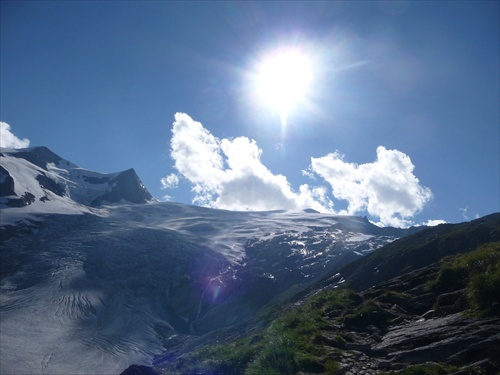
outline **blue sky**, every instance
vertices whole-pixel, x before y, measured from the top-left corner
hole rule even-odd
[[[499,1],[380,2],[52,2],[1,2],[1,98],[2,143],[10,139],[28,139],[30,146],[45,146],[81,167],[101,172],[113,172],[134,168],[154,197],[231,209],[299,209],[308,206],[319,210],[368,216],[372,221],[388,225],[410,225],[436,220],[458,222],[499,211],[499,101],[499,18]],[[295,49],[309,58],[313,77],[306,96],[289,110],[285,127],[277,109],[263,103],[254,85],[258,65],[274,52],[284,48]]]

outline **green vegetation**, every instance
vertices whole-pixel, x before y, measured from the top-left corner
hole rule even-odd
[[[254,375],[258,375],[262,374],[267,375],[291,374],[296,372],[299,368],[299,356],[302,354],[298,345],[285,335],[279,336],[273,337],[269,337],[267,342],[253,361],[251,361],[244,374]]]
[[[370,325],[376,326],[380,328],[384,328],[389,322],[389,316],[383,308],[376,302],[372,300],[367,300],[352,312],[348,314],[344,317],[344,322],[347,326],[352,327],[364,327]]]
[[[328,374],[334,374],[338,367],[337,363],[330,359],[325,357],[325,351],[321,344],[327,341],[331,344],[334,340],[340,345],[346,342],[343,338],[335,336],[331,339],[327,339],[322,335],[322,331],[328,329],[327,316],[339,316],[342,312],[361,301],[361,297],[352,291],[345,289],[338,289],[319,293],[312,297],[302,306],[289,310],[271,324],[263,336],[260,349],[255,358],[250,362],[245,374],[253,375],[260,374],[291,374],[298,371],[315,372],[322,372]]]
[[[243,374],[247,365],[256,355],[263,345],[260,342],[253,344],[247,340],[239,340],[232,343],[207,347],[197,353],[199,360],[204,363],[203,367],[207,370],[216,371],[226,375],[238,375]]]
[[[378,301],[386,303],[395,304],[399,304],[406,301],[412,297],[409,294],[405,293],[395,292],[397,291],[388,290],[383,293],[378,299]]]
[[[482,245],[475,250],[468,253],[443,259],[442,264],[436,279],[430,282],[428,286],[433,292],[442,293],[464,289],[466,291],[465,296],[467,305],[471,311],[479,315],[494,315],[500,313],[500,305],[498,299],[500,292],[500,242],[495,242]]]
[[[405,273],[425,267],[439,261],[446,256],[451,256],[462,253],[466,253],[484,243],[500,241],[500,214],[496,213],[467,223],[457,224],[444,224],[429,228],[415,234],[399,239],[368,255],[345,266],[340,272],[353,290],[363,290]]]
[[[309,298],[305,304],[288,310],[270,324],[268,328],[252,336],[229,343],[207,347],[193,354],[184,360],[183,367],[183,373],[195,373],[200,370],[227,375],[245,374],[250,375],[270,375],[293,374],[299,371],[329,374],[337,374],[338,364],[326,355],[325,344],[336,347],[344,347],[346,340],[336,333],[325,337],[323,332],[331,330],[328,319],[336,318],[342,320],[345,311],[354,311],[363,301],[359,295],[347,289],[337,289],[321,292]]]
[[[320,292],[307,299],[305,303],[288,309],[264,329],[245,338],[227,343],[206,347],[192,354],[183,360],[181,373],[205,373],[231,375],[243,374],[248,375],[270,375],[293,374],[298,372],[332,374],[338,374],[339,365],[328,355],[337,350],[343,350],[351,338],[342,334],[334,327],[343,326],[355,329],[370,326],[375,326],[382,330],[389,327],[391,318],[387,311],[387,305],[408,301],[412,295],[382,288],[380,292],[372,291],[360,295],[347,288],[339,288]],[[497,314],[500,307],[496,298],[500,293],[500,242],[485,244],[470,252],[444,258],[435,277],[428,282],[427,288],[437,296],[437,304],[461,303],[476,315]],[[447,374],[458,369],[443,364],[428,363],[411,365],[398,373],[405,375],[436,375]]]
[[[339,360],[345,365],[345,349],[354,347],[359,337],[356,332],[383,334],[390,325],[430,310],[435,300],[435,316],[465,311],[469,315],[478,317],[500,315],[500,242],[490,242],[499,240],[500,216],[493,214],[490,219],[477,220],[468,225],[445,225],[420,232],[408,239],[397,241],[362,259],[354,265],[343,269],[350,286],[364,290],[359,294],[347,288],[332,289],[319,292],[291,307],[292,302],[300,299],[288,300],[288,307],[277,305],[259,312],[255,320],[260,323],[251,330],[251,334],[237,340],[208,346],[182,357],[170,373],[189,374],[251,375],[276,375],[295,374],[299,372],[335,375],[339,373]],[[384,374],[421,375],[437,375],[453,373],[464,369],[445,364],[431,363],[412,364],[406,363],[396,372],[388,372]],[[396,275],[401,275],[404,269],[414,270],[406,277],[401,277],[378,287],[366,289],[365,284],[371,286]],[[479,368],[466,368],[472,374],[488,373]],[[290,286],[287,297],[295,292],[296,286]]]

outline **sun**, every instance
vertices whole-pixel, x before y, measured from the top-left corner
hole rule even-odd
[[[283,121],[286,121],[287,114],[294,108],[302,103],[307,97],[313,77],[311,62],[307,54],[299,49],[279,49],[261,59],[257,67],[255,79],[256,94],[265,105],[270,107],[274,110],[278,111]]]

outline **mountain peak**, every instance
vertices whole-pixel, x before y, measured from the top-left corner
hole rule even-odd
[[[130,169],[120,172],[107,174],[90,171],[79,167],[56,154],[45,146],[22,149],[2,149],[0,155],[0,182],[2,189],[0,197],[0,206],[4,207],[19,208],[31,207],[25,211],[32,211],[42,213],[49,213],[62,212],[70,208],[86,212],[88,207],[95,207],[108,203],[128,202],[133,203],[145,203],[154,199],[147,190],[134,170]]]
[[[91,205],[97,206],[105,202],[113,203],[117,203],[123,200],[133,203],[144,203],[153,200],[153,197],[145,187],[133,168],[119,173],[109,181],[109,185],[112,186],[111,190],[101,196],[98,197],[91,202]]]
[[[15,157],[24,159],[37,166],[47,171],[47,163],[52,163],[57,164],[64,159],[53,152],[48,148],[44,146],[36,146],[38,147],[24,148],[26,149],[10,150],[6,152]]]

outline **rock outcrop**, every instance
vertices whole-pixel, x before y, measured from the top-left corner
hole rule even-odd
[[[465,291],[460,289],[453,297],[448,293],[434,293],[427,288],[428,283],[437,276],[439,267],[433,265],[393,279],[376,288],[369,289],[361,293],[363,298],[376,301],[378,308],[390,317],[387,325],[378,327],[371,324],[356,327],[344,325],[336,332],[351,340],[342,348],[352,353],[347,356],[342,350],[336,356],[346,374],[377,374],[383,370],[400,370],[412,365],[435,363],[450,365],[454,373],[467,374],[474,368],[483,373],[495,373],[499,370],[500,346],[500,317],[472,317],[464,313],[462,297]],[[444,300],[450,304],[442,304]]]

